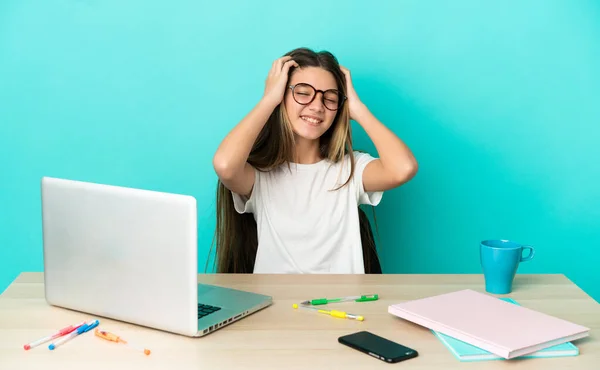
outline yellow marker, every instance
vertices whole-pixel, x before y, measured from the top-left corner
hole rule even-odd
[[[293,306],[294,309],[302,308],[304,309],[316,311],[316,312],[329,315],[334,317],[352,319],[360,321],[364,321],[364,317],[359,315],[351,314],[343,311],[333,310],[325,310],[310,306],[300,305],[294,303]]]
[[[132,348],[142,352],[147,355],[148,355],[152,352],[151,351],[147,349],[134,346],[133,346],[126,341],[124,340],[120,337],[112,333],[101,330],[98,330],[96,327],[95,331],[95,335],[100,338],[110,341],[118,343],[122,343],[127,345]]]

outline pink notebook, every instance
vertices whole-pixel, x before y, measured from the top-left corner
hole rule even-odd
[[[564,320],[504,301],[489,295],[468,289],[392,305],[388,307],[388,312],[396,316],[452,337],[490,352],[506,359],[514,358],[538,351],[542,349],[588,336],[590,329]]]

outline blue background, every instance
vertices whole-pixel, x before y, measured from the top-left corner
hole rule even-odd
[[[375,114],[410,146],[420,163],[420,172],[409,184],[387,193],[377,211],[384,273],[480,273],[478,242],[490,238],[511,239],[536,246],[536,258],[520,266],[519,273],[564,273],[598,301],[600,297],[600,231],[600,146],[600,3],[596,1],[405,1],[354,2],[343,1],[261,2],[3,0],[0,9],[0,292],[22,271],[42,271],[40,180],[43,175],[194,195],[198,199],[200,271],[204,269],[214,231],[216,178],[210,161],[219,143],[260,98],[271,61],[297,46],[331,50],[352,72],[359,95]],[[372,144],[360,127],[354,123],[355,147],[377,154]]]

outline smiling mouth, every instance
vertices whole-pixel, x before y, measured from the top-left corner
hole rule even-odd
[[[302,116],[300,118],[307,123],[312,126],[317,126],[324,121],[312,117]]]

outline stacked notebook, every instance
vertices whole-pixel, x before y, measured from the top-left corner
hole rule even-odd
[[[529,355],[588,336],[590,329],[486,294],[468,289],[392,305],[388,309],[389,313],[428,328],[436,332],[441,340],[454,339],[504,359],[509,359]],[[459,343],[450,341],[452,348]]]
[[[463,361],[503,360],[503,358],[494,354],[477,347],[461,341],[444,334],[432,330],[433,334],[443,343],[458,360]],[[570,342],[568,342],[539,350],[528,355],[524,355],[519,358],[563,357],[572,356],[577,356],[579,352],[578,348]],[[499,298],[514,304],[518,304],[517,302],[510,298]]]

